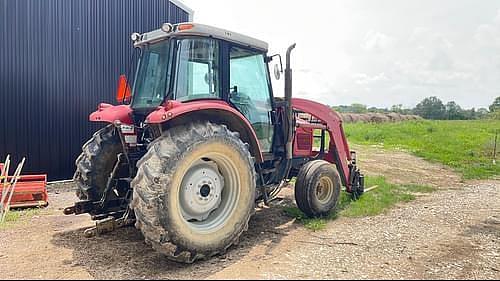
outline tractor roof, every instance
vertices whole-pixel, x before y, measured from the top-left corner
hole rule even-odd
[[[268,50],[268,44],[265,42],[251,37],[234,32],[219,28],[196,23],[182,23],[174,25],[164,24],[161,29],[156,30],[140,35],[140,39],[134,42],[134,46],[140,46],[145,44],[163,40],[170,37],[182,35],[193,35],[198,36],[211,37],[236,43],[258,49],[266,51]]]

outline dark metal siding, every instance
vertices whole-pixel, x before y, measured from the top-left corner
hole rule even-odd
[[[99,126],[88,122],[88,116],[96,107],[99,102],[113,103],[118,76],[127,70],[132,52],[130,37],[131,32],[144,32],[159,28],[163,22],[181,22],[188,21],[188,14],[167,0],[0,0],[0,85],[0,159],[4,159],[9,152],[17,163],[24,155],[28,158],[24,172],[39,172],[48,173],[51,180],[71,178],[74,171],[74,162],[80,151],[83,144]]]

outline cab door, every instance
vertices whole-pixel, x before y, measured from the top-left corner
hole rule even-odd
[[[265,60],[266,57],[264,53],[240,47],[233,46],[229,48],[229,100],[251,123],[259,140],[262,152],[271,152],[274,133],[274,126],[271,119],[273,108],[270,86],[269,74]]]

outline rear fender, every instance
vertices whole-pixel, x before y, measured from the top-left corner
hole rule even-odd
[[[116,123],[114,122],[119,121],[123,124],[129,125],[133,124],[132,115],[132,109],[127,105],[120,105],[114,106],[110,104],[102,103],[98,105],[98,110],[90,114],[89,119],[92,122],[97,122]]]
[[[224,101],[218,100],[202,100],[183,103],[176,101],[169,101],[163,106],[158,107],[155,111],[149,114],[146,119],[146,123],[151,124],[162,124],[163,126],[172,127],[188,123],[194,120],[203,120],[225,125],[232,131],[238,132],[242,141],[248,143],[250,152],[258,164],[263,161],[263,157],[257,136],[252,126],[246,117],[244,117],[241,113]]]

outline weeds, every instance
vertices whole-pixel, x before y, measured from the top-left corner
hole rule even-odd
[[[35,209],[17,210],[12,210],[7,214],[5,222],[2,224],[0,224],[0,230],[9,228],[11,226],[15,224],[25,222],[32,218],[33,217],[40,214],[41,209],[37,208],[33,208]]]
[[[365,123],[346,124],[345,129],[349,142],[358,144],[381,145],[386,148],[395,149],[403,149],[427,160],[439,162],[452,168],[461,173],[464,179],[482,179],[500,176],[500,166],[493,163],[494,147],[493,143],[496,130],[500,129],[500,121],[496,120],[458,121],[431,121],[425,120],[394,123],[369,124]]]

